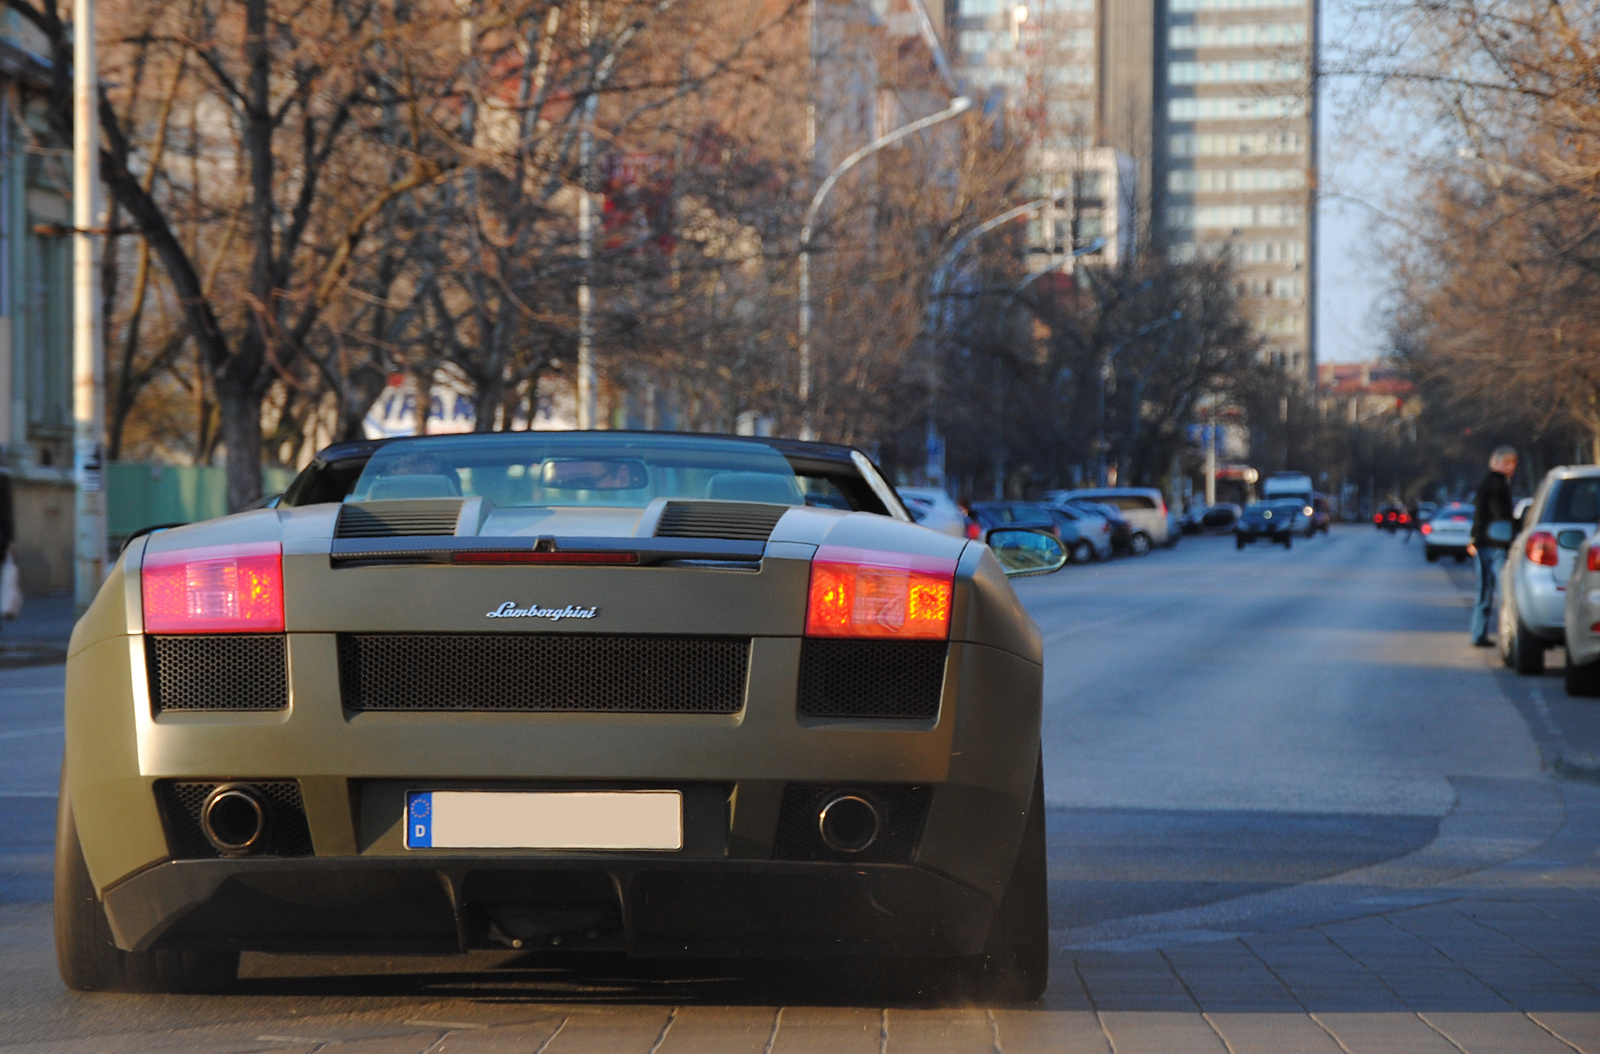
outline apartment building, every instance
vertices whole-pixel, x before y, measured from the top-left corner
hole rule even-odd
[[[1317,21],[1316,0],[1167,0],[1156,8],[1158,32],[1154,54],[1155,208],[1158,233],[1176,260],[1225,251],[1234,259],[1244,300],[1266,342],[1266,355],[1285,370],[1311,378],[1315,376],[1314,285],[1316,115],[1313,84]]]

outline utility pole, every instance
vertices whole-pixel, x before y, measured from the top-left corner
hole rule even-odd
[[[107,550],[105,493],[103,484],[104,361],[100,320],[99,244],[95,229],[99,222],[99,125],[97,117],[98,90],[93,0],[73,0],[74,141],[73,146],[73,330],[75,534],[75,599],[78,613],[87,610],[103,580]]]
[[[580,178],[579,210],[578,221],[580,272],[577,300],[578,313],[577,424],[580,431],[596,428],[597,407],[595,370],[592,345],[592,202],[591,198],[592,122],[596,100],[591,76],[591,90],[585,100],[581,123],[579,148]],[[581,40],[587,56],[592,50],[592,17],[590,0],[583,0],[580,17]]]

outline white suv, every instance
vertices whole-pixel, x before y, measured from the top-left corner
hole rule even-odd
[[[1544,670],[1545,650],[1565,643],[1565,592],[1580,547],[1600,522],[1600,466],[1565,466],[1550,470],[1521,521],[1521,529],[1510,547],[1500,581],[1502,600],[1498,625],[1499,651],[1506,665],[1523,674],[1536,674]]]
[[[1044,500],[1056,505],[1070,499],[1083,499],[1111,505],[1119,509],[1134,531],[1145,535],[1146,546],[1166,546],[1177,538],[1169,536],[1168,509],[1162,493],[1154,488],[1113,487],[1054,491],[1044,494]]]

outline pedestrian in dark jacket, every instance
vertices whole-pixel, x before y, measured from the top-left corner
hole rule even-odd
[[[1474,646],[1489,646],[1488,632],[1493,620],[1495,605],[1495,588],[1514,534],[1513,503],[1510,480],[1517,466],[1517,453],[1513,447],[1503,446],[1494,450],[1489,463],[1490,470],[1478,489],[1474,501],[1474,515],[1468,552],[1476,557],[1478,595],[1472,618],[1471,635]]]

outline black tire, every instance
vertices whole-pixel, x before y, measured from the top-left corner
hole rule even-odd
[[[103,905],[99,900],[86,867],[63,777],[59,798],[54,883],[54,933],[59,975],[68,988],[80,991],[143,993],[213,993],[231,990],[236,985],[239,962],[238,952],[165,950],[126,953],[115,946]]]
[[[1047,986],[1050,960],[1047,849],[1042,764],[1042,755],[1036,768],[1036,777],[1021,846],[1005,893],[997,911],[983,952],[977,959],[978,982],[984,998],[1009,1002],[1032,1002],[1041,997]]]
[[[1236,536],[1236,548],[1239,550],[1243,550],[1247,544],[1245,539],[1241,536]]]
[[[1587,698],[1600,696],[1600,662],[1592,662],[1588,664],[1577,664],[1573,662],[1569,650],[1564,675],[1564,687],[1567,694],[1574,697]]]
[[[1292,532],[1285,535],[1283,539],[1283,544],[1286,550],[1292,549],[1293,541],[1293,537]]]
[[[1521,675],[1534,675],[1543,674],[1545,667],[1545,642],[1531,633],[1518,615],[1515,627],[1503,652],[1505,663]]]
[[[1148,534],[1140,531],[1132,534],[1129,540],[1128,547],[1129,555],[1137,557],[1146,556],[1151,551],[1152,543]]]
[[[1468,558],[1467,554],[1463,552],[1459,552],[1455,554],[1455,562],[1459,564],[1467,562]]]
[[[1431,546],[1426,546],[1424,552],[1426,561],[1430,563],[1436,563],[1440,557],[1438,550]]]
[[[1072,545],[1070,552],[1072,562],[1082,564],[1092,562],[1094,555],[1093,546],[1086,540],[1080,540]]]

